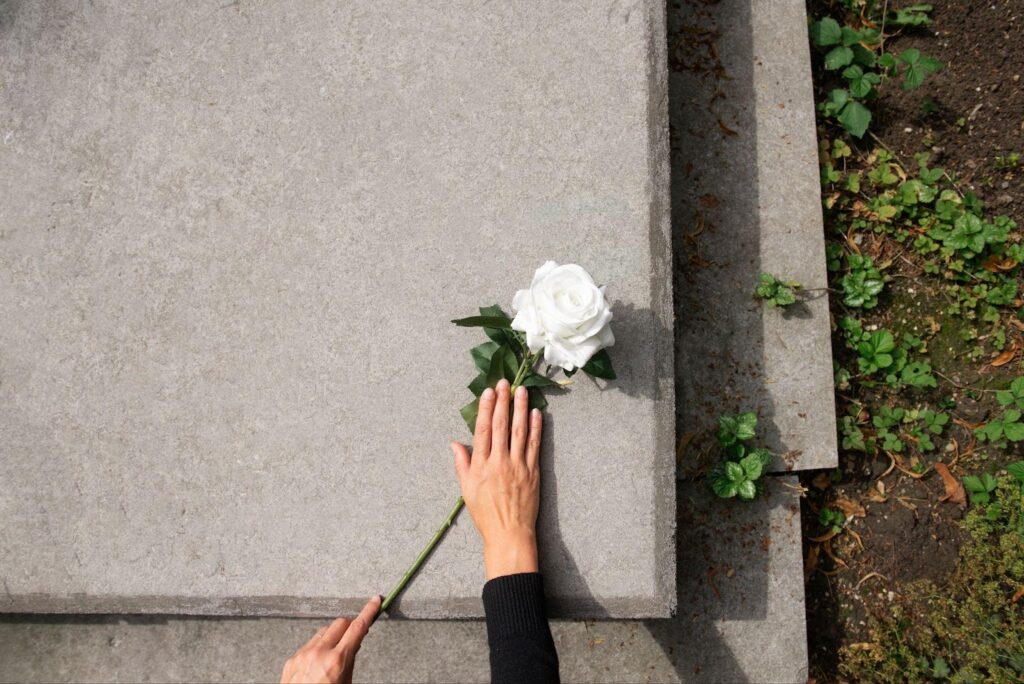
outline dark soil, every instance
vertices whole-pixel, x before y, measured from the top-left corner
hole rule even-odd
[[[960,507],[940,500],[945,490],[934,463],[959,464],[958,474],[987,470],[1020,458],[1020,453],[990,451],[976,443],[971,428],[997,410],[992,389],[1021,374],[1020,360],[995,369],[985,359],[970,361],[965,358],[967,344],[955,333],[964,323],[943,319],[942,284],[909,263],[896,265],[883,304],[864,321],[898,331],[933,330],[927,355],[941,379],[938,388],[925,394],[898,398],[900,406],[948,403],[955,420],[936,451],[919,459],[917,470],[895,467],[885,455],[872,459],[858,452],[842,452],[836,474],[809,474],[801,479],[809,494],[804,501],[804,532],[807,561],[807,616],[812,679],[821,682],[837,681],[840,647],[867,641],[866,612],[886,612],[906,582],[923,579],[942,581],[956,565],[959,547],[966,536],[957,523],[964,515]],[[945,167],[963,192],[972,191],[995,213],[1005,214],[1024,225],[1024,0],[939,2],[934,5],[932,26],[911,30],[887,40],[886,48],[898,52],[912,46],[942,61],[946,68],[918,90],[902,91],[897,83],[887,83],[873,109],[875,117],[871,130],[908,168],[915,167],[914,154],[930,152],[930,165]],[[820,507],[846,501],[856,512],[846,532],[825,543],[817,542],[825,532],[817,521]],[[869,391],[856,397],[874,412],[878,406],[893,406],[897,398],[880,389],[876,395]],[[855,365],[839,340],[834,345],[835,359],[845,366]],[[819,17],[831,7],[826,1],[810,0],[808,15]],[[843,416],[850,410],[852,397],[837,392],[837,412]],[[869,151],[877,141],[866,137],[862,148]],[[1022,155],[1015,168],[1009,160],[1011,153]]]
[[[915,47],[941,60],[946,67],[918,90],[906,91],[891,83],[883,93],[884,106],[879,112],[874,132],[898,154],[911,159],[914,152],[931,151],[931,162],[953,172],[962,188],[974,191],[992,210],[1018,217],[1024,214],[1024,79],[1024,0],[980,0],[941,1],[934,3],[933,22],[930,28],[896,38],[894,48]],[[999,157],[1007,157],[1014,152],[1022,156],[1017,168],[1000,168]],[[930,100],[939,111],[926,114],[925,102]]]

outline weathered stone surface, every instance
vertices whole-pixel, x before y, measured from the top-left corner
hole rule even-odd
[[[673,610],[673,390],[664,17],[659,3],[326,2],[108,2],[3,4],[0,19],[0,321],[0,545],[3,611],[319,615],[355,610],[371,594],[388,590],[444,516],[457,494],[447,442],[466,434],[456,409],[468,400],[472,366],[467,351],[481,336],[447,322],[485,303],[506,303],[544,259],[581,262],[608,287],[615,309],[617,382],[606,388],[581,379],[567,396],[553,397],[546,432],[541,541],[555,612],[564,616],[664,617]],[[397,614],[421,617],[479,616],[480,546],[465,515],[400,603]]]
[[[835,467],[837,460],[836,432],[828,303],[821,208],[805,6],[797,1],[724,0],[719,3],[683,3],[669,12],[670,113],[672,126],[672,177],[673,231],[679,269],[675,281],[677,317],[676,337],[680,435],[696,435],[680,461],[680,477],[701,469],[717,416],[725,412],[757,411],[759,438],[780,456],[773,468],[778,471]],[[761,272],[801,282],[811,290],[803,302],[784,310],[768,308],[752,296]]]
[[[804,682],[807,678],[799,504],[793,476],[772,478],[769,498],[750,504],[712,500],[700,484],[679,484],[679,616],[671,620],[558,622],[553,625],[564,682]],[[125,619],[98,617],[37,616],[26,622],[14,616],[0,619],[0,681],[265,681],[274,679],[290,653],[321,625],[322,621],[277,619],[156,618]],[[435,622],[388,620],[375,624],[358,657],[357,681],[388,682],[487,682],[489,676],[485,630],[481,621]]]

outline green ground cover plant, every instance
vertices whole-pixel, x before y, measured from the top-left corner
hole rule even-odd
[[[824,69],[839,75],[836,86],[818,106],[819,112],[842,126],[846,132],[857,138],[863,137],[872,120],[871,103],[879,97],[878,87],[884,80],[897,79],[905,90],[919,88],[927,77],[941,70],[943,65],[937,60],[912,47],[895,54],[885,50],[883,27],[887,25],[890,30],[908,26],[922,26],[930,23],[931,5],[920,3],[904,9],[889,10],[886,3],[865,2],[856,0],[844,0],[841,5],[861,19],[854,24],[842,22],[830,16],[820,18],[810,26],[811,43],[823,56]]]
[[[809,578],[817,577],[838,610],[816,624],[841,623],[831,644],[845,644],[827,672],[843,681],[1024,681],[1024,462],[1019,461],[1024,440],[1024,337],[1024,292],[1020,286],[1024,246],[1014,219],[987,206],[977,194],[993,186],[992,179],[961,177],[944,167],[951,156],[932,141],[928,122],[943,119],[952,131],[946,137],[969,134],[973,113],[949,112],[947,100],[929,89],[944,65],[927,54],[932,8],[929,4],[858,0],[813,1],[809,35],[814,56],[820,171],[825,224],[841,468],[801,479],[809,497],[804,509]],[[886,568],[880,557],[896,548],[915,548],[940,520],[959,530],[943,540],[959,552],[948,569],[926,582],[895,578],[899,560]],[[894,125],[884,106],[891,97],[914,102],[918,118]],[[1019,166],[1019,154],[1009,151],[987,158],[1006,180]],[[904,134],[893,147],[884,140],[896,131],[921,135],[919,147]],[[904,518],[913,510],[914,529],[898,529],[891,521]],[[866,625],[852,618],[854,605],[871,613]],[[962,524],[958,520],[961,505],[969,510]],[[917,47],[901,47],[907,35]]]
[[[868,616],[872,641],[845,647],[840,672],[852,681],[956,682],[962,684],[989,682],[1016,682],[1024,680],[1024,615],[1020,603],[1024,588],[1024,461],[1011,464],[1008,474],[998,478],[989,474],[977,479],[977,493],[972,491],[972,507],[963,523],[970,537],[961,549],[957,569],[944,583],[916,582],[902,589],[890,611]]]
[[[708,483],[716,495],[722,498],[737,498],[747,501],[755,499],[763,490],[764,483],[763,478],[774,456],[768,449],[751,445],[756,435],[757,416],[751,411],[734,416],[726,415],[719,417],[716,436],[721,453],[720,459],[711,469],[707,477]]]

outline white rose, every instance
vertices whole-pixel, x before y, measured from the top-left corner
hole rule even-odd
[[[570,371],[583,366],[598,351],[615,343],[610,326],[612,314],[604,295],[604,287],[597,287],[589,274],[581,267],[575,264],[560,265],[548,260],[536,271],[530,289],[516,291],[512,304],[516,315],[510,327],[526,333],[527,344],[532,353],[536,353],[543,349],[545,362]]]

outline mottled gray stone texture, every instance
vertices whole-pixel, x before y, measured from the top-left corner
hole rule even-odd
[[[472,397],[465,386],[475,373],[468,351],[483,335],[448,323],[484,304],[505,304],[545,259],[580,262],[607,288],[615,310],[617,381],[605,386],[578,377],[570,392],[552,398],[545,431],[540,545],[555,615],[586,617],[666,617],[675,609],[672,308],[664,8],[654,1],[601,3],[357,1],[37,2],[13,0],[0,5],[0,477],[0,611],[328,616],[357,609],[370,594],[387,591],[447,513],[458,493],[447,443],[468,436],[456,409]],[[479,616],[482,569],[478,536],[464,514],[397,607],[396,615],[432,618]],[[182,649],[233,622],[181,627]]]
[[[773,467],[777,471],[833,467],[838,463],[829,316],[812,87],[804,3],[793,1],[724,0],[719,3],[688,2],[669,15],[670,113],[672,128],[672,219],[677,260],[676,283],[679,436],[692,440],[679,455],[681,477],[703,470],[713,452],[714,428],[718,415],[753,410],[759,415],[758,439],[779,455]],[[784,310],[768,307],[752,296],[761,272],[800,282],[809,290],[801,302]]]
[[[564,682],[805,682],[807,678],[799,504],[794,476],[771,479],[768,497],[752,504],[714,500],[700,483],[679,483],[679,615],[671,620],[555,622],[553,627]],[[69,616],[38,616],[27,622],[7,622],[14,617],[0,619],[0,681],[274,681],[289,654],[324,622],[276,618],[248,619]],[[374,625],[357,659],[356,680],[370,682],[487,682],[489,677],[485,629],[482,621],[436,622],[389,620]]]

